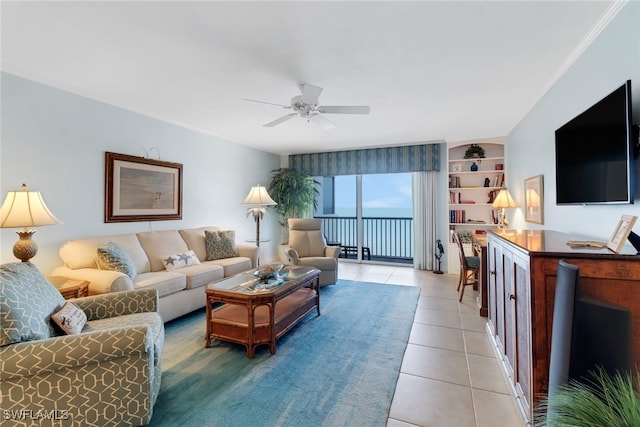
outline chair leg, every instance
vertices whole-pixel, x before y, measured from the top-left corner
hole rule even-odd
[[[459,282],[457,286],[457,292],[459,292],[464,280],[464,277],[465,273],[463,269],[461,267],[460,271]]]
[[[459,293],[459,302],[461,302],[463,298],[464,292],[466,285],[466,279],[464,284],[463,282],[460,290]]]
[[[473,285],[477,283],[477,271],[473,270],[469,270],[465,272],[464,282],[460,282],[462,283],[462,287],[460,290],[459,302],[461,302],[463,298],[465,287],[468,285]],[[471,282],[468,280],[472,280]],[[469,275],[470,272],[470,277]]]

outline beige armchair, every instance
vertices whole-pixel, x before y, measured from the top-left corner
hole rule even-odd
[[[289,245],[288,256],[291,264],[298,265],[312,266],[320,270],[320,286],[335,284],[338,278],[338,257],[340,253],[340,247],[337,246],[333,247],[327,246],[326,242],[321,230],[322,224],[322,219],[308,219],[292,218],[288,220],[289,232]]]

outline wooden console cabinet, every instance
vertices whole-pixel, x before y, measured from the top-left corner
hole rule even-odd
[[[505,369],[511,381],[523,414],[527,420],[531,421],[537,403],[547,392],[555,286],[558,260],[563,259],[580,267],[581,292],[606,300],[630,310],[632,321],[632,354],[635,365],[640,367],[640,258],[630,246],[625,248],[622,254],[615,254],[605,249],[572,249],[565,243],[569,240],[590,240],[584,237],[544,230],[489,230],[487,250],[488,254],[488,331],[500,354]]]

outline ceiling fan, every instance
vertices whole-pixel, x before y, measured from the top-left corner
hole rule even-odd
[[[291,109],[293,112],[279,118],[263,125],[263,127],[273,127],[293,118],[297,116],[315,124],[324,129],[330,129],[336,126],[332,122],[323,116],[323,114],[369,114],[370,110],[370,106],[328,106],[318,105],[319,101],[319,97],[323,89],[314,85],[306,84],[300,84],[301,95],[294,96],[291,100],[291,105],[285,105],[268,102],[249,99],[243,99],[247,101],[279,106],[285,109]]]

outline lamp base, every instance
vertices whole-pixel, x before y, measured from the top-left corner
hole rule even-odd
[[[505,208],[500,208],[499,212],[498,213],[498,228],[499,230],[503,230],[507,228],[508,224],[505,215]]]
[[[19,259],[23,262],[27,262],[37,254],[38,247],[35,241],[31,238],[35,231],[35,230],[30,231],[28,230],[26,231],[16,232],[20,238],[15,244],[13,248],[13,253],[15,257]]]

